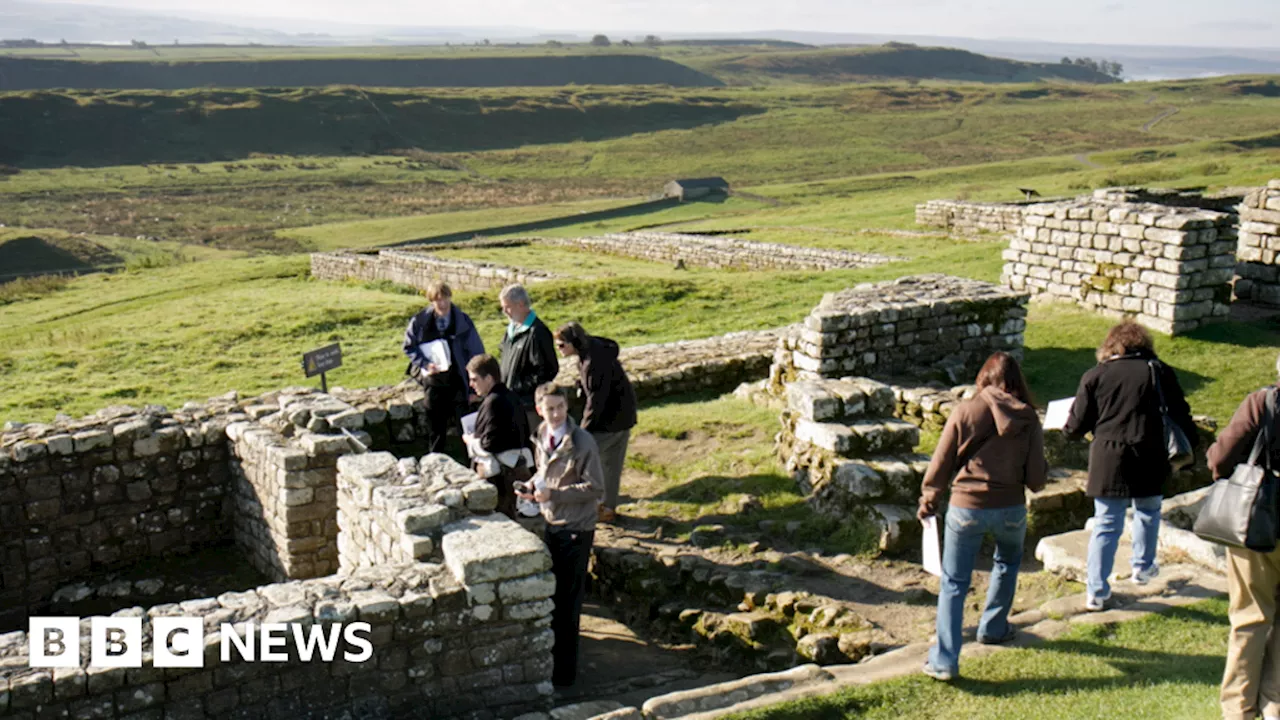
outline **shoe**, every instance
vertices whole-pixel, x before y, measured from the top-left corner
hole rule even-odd
[[[602,505],[598,509],[598,522],[609,523],[615,522],[617,518],[617,514],[615,510],[611,508]]]
[[[1018,635],[1018,628],[1014,626],[1010,625],[1004,635],[997,637],[978,637],[977,640],[980,644],[989,645],[1001,645],[1006,644],[1014,640]]]
[[[1090,612],[1098,612],[1104,610],[1107,602],[1110,598],[1109,596],[1105,597],[1099,597],[1087,596],[1085,605],[1085,609]]]
[[[1133,572],[1131,579],[1133,583],[1140,586],[1146,586],[1151,580],[1159,575],[1159,566],[1154,564],[1145,570]]]
[[[954,674],[950,671],[937,668],[926,661],[922,669],[923,674],[942,682],[951,682],[954,678]]]

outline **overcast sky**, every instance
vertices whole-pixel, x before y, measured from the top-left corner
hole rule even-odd
[[[637,33],[648,32],[745,32],[774,29],[914,35],[934,35],[1126,44],[1238,47],[1280,47],[1280,0],[641,0],[79,0],[85,4],[158,11],[170,15],[269,17],[384,25],[461,26],[521,26],[541,29]]]

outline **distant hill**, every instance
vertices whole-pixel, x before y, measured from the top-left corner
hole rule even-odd
[[[163,90],[197,88],[309,87],[335,85],[354,85],[378,87],[466,87],[604,85],[669,85],[677,87],[719,86],[722,82],[681,64],[656,57],[618,54],[614,55],[529,57],[521,56],[450,59],[318,59],[294,60],[165,62],[95,62],[22,58],[0,58],[0,90],[36,90],[62,88],[117,90],[148,89]]]
[[[770,81],[843,83],[882,78],[891,79],[933,79],[982,82],[1030,82],[1048,80],[1062,80],[1093,83],[1117,82],[1115,78],[1081,66],[1052,63],[1025,62],[991,57],[953,48],[920,47],[906,44],[892,43],[874,47],[757,53],[735,57],[707,58],[691,65],[729,84],[753,84]]]

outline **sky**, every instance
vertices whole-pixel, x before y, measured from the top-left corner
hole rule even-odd
[[[766,30],[806,30],[828,32],[952,36],[992,39],[1034,39],[1060,42],[1274,48],[1280,46],[1280,0],[968,0],[654,0],[249,0],[78,0],[84,4],[156,11],[171,15],[234,20],[274,18],[376,25],[411,25],[441,27],[495,27],[504,26],[617,34],[739,32]],[[287,25],[271,22],[274,29],[287,29]]]

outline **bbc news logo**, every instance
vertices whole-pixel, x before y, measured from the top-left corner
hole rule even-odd
[[[306,626],[296,623],[266,623],[259,625],[249,622],[238,627],[229,623],[221,623],[219,643],[220,661],[229,662],[234,658],[249,662],[286,662],[291,658],[288,649],[291,640],[298,659],[303,662],[333,662],[342,646],[342,660],[361,664],[372,657],[371,626],[366,622]],[[199,617],[174,616],[151,619],[153,667],[199,668],[204,666],[205,655],[204,621]],[[143,634],[141,617],[95,617],[90,622],[90,667],[142,667]],[[31,667],[79,667],[81,663],[81,620],[76,617],[31,617],[29,623],[29,662]]]

